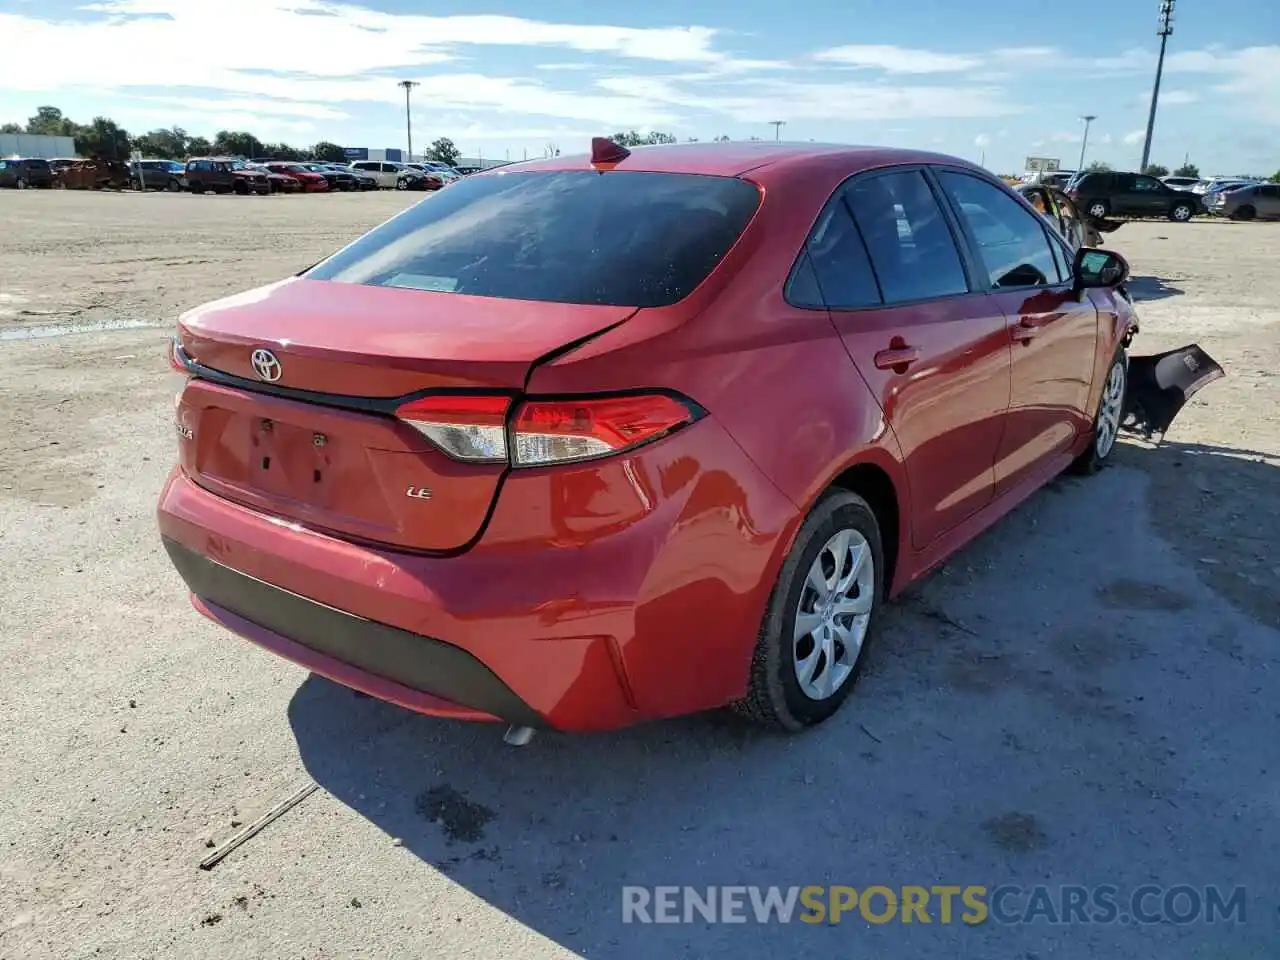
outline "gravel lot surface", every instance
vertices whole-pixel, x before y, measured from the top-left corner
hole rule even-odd
[[[596,738],[542,736],[521,751],[503,747],[497,729],[424,719],[320,680],[211,626],[192,610],[155,534],[153,503],[174,455],[164,329],[185,306],[297,271],[415,199],[394,194],[259,198],[0,192],[0,522],[0,656],[5,724],[0,730],[0,960],[91,958],[618,957],[623,959],[753,957],[1274,960],[1280,949],[1280,645],[1280,228],[1252,223],[1128,224],[1108,241],[1132,260],[1142,328],[1135,353],[1200,342],[1229,372],[1184,411],[1162,448],[1126,441],[1115,466],[1094,478],[1057,480],[891,609],[857,695],[833,722],[798,739],[761,736],[721,717],[699,717]],[[625,925],[621,885],[1118,885],[1125,896],[1139,884],[1247,887],[1245,924],[939,924],[869,924],[853,913],[837,925]],[[322,788],[206,873],[201,857],[311,779]]]

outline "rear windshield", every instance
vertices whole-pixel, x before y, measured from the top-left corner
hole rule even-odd
[[[686,297],[722,259],[743,231],[759,204],[759,190],[745,181],[724,177],[663,173],[567,171],[507,173],[462,180],[388,221],[307,273],[316,279],[503,298],[581,304],[647,307],[668,306]]]

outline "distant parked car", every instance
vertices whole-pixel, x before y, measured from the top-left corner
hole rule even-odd
[[[448,164],[440,161],[423,161],[413,165],[427,172],[434,173],[442,177],[445,184],[461,179],[461,175],[455,168]]]
[[[267,176],[271,193],[290,193],[299,191],[301,187],[299,180],[291,174],[271,170],[263,163],[255,162],[248,165],[253,169],[260,170]]]
[[[156,159],[144,159],[130,163],[130,175],[131,185],[136,189],[166,190],[172,192],[178,192],[186,187],[186,166],[179,161]]]
[[[409,190],[434,188],[427,183],[428,179],[418,165],[387,161],[355,161],[350,166],[353,172],[372,176],[377,179],[379,187],[388,189]],[[437,188],[440,184],[439,178],[433,177]]]
[[[1225,216],[1235,220],[1272,219],[1280,218],[1280,184],[1259,183],[1227,190],[1217,191],[1205,202],[1209,212],[1216,215]]]
[[[50,188],[53,184],[53,175],[48,160],[40,158],[24,158],[13,157],[0,160],[0,187],[8,187],[20,189],[33,188]]]
[[[1232,191],[1254,185],[1259,181],[1231,178],[1233,179],[1217,179],[1209,182],[1202,194],[1202,199],[1206,206],[1218,194]]]
[[[195,158],[187,161],[185,174],[190,192],[198,194],[206,192],[223,193],[233,192],[243,195],[254,193],[265,195],[270,193],[270,184],[265,171],[252,168],[243,161],[235,158]]]
[[[108,184],[111,178],[109,170],[97,161],[77,158],[60,158],[49,161],[53,171],[54,187],[61,189],[78,189],[89,190],[98,189]]]
[[[1073,179],[1065,193],[1088,215],[1099,220],[1115,217],[1165,217],[1178,222],[1188,221],[1204,208],[1195,194],[1170,187],[1154,177],[1142,173],[1109,172],[1087,172]]]
[[[302,163],[303,168],[324,177],[328,183],[329,191],[337,190],[346,191],[357,189],[358,183],[352,172],[345,168],[332,165],[314,162]]]
[[[1166,176],[1160,178],[1161,182],[1175,189],[1180,190],[1191,191],[1197,185],[1202,182],[1200,177],[1178,176]]]
[[[378,190],[381,185],[378,176],[372,172],[341,164],[325,164],[332,169],[350,174],[354,178],[356,190]]]
[[[330,189],[329,182],[323,174],[309,169],[301,163],[282,161],[269,161],[261,164],[268,172],[287,176],[292,178],[296,181],[303,192],[326,192]]]

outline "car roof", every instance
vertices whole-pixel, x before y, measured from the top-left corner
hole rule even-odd
[[[758,141],[733,141],[727,142],[671,144],[636,147],[620,162],[611,165],[612,169],[642,172],[681,173],[738,177],[750,171],[773,168],[780,172],[835,162],[853,172],[880,166],[916,163],[941,163],[977,169],[973,164],[955,157],[922,151],[872,146]],[[589,153],[520,162],[517,167],[521,171],[594,170]],[[481,174],[509,172],[506,165],[485,170]]]

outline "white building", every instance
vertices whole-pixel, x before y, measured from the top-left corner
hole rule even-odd
[[[76,157],[74,137],[21,134],[0,134],[0,157],[54,158],[59,157]]]

